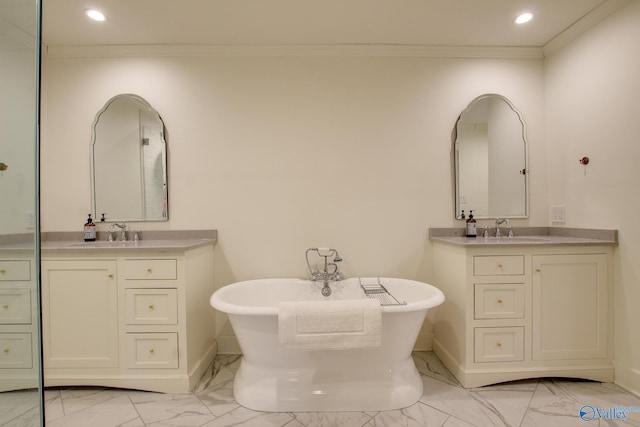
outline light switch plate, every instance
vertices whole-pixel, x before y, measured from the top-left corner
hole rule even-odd
[[[551,207],[551,222],[556,223],[565,223],[566,221],[566,208],[563,206],[555,206]]]
[[[26,229],[27,229],[31,230],[35,228],[35,217],[34,212],[30,211],[26,211],[25,214],[24,218],[26,225]]]

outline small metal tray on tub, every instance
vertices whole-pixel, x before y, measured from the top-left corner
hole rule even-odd
[[[381,306],[404,305],[408,304],[404,301],[400,302],[391,294],[388,291],[382,284],[380,281],[380,278],[376,278],[376,282],[367,281],[364,284],[362,278],[359,278],[360,284],[365,296],[370,299],[375,299],[379,301]]]

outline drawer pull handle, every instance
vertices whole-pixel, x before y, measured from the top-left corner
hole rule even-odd
[[[503,268],[503,264],[498,264],[498,268],[502,269]]]
[[[147,268],[147,272],[150,273],[152,272],[152,269],[151,268]]]
[[[536,268],[535,271],[537,272],[541,272],[541,269],[540,268]]]
[[[109,274],[108,277],[109,279],[113,279],[114,277],[114,275],[113,274]]]
[[[149,305],[149,310],[154,310],[155,308],[153,304]]]
[[[9,304],[4,304],[3,307],[5,309],[9,309]]]
[[[149,350],[150,355],[151,354],[155,354],[155,350],[153,348]]]
[[[503,347],[502,346],[501,342],[497,342],[496,346],[499,348]]]
[[[499,304],[503,304],[503,300],[502,299],[498,299],[497,302]]]
[[[5,274],[6,272],[6,270],[4,269],[0,269],[0,274]]]
[[[10,351],[10,349],[8,348],[6,348],[2,351],[6,354],[8,354]]]

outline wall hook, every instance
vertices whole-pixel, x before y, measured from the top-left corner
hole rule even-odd
[[[586,177],[586,165],[590,164],[589,163],[589,158],[585,156],[580,159],[579,158],[579,163],[584,166],[584,174]]]

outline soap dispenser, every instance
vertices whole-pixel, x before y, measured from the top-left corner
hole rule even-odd
[[[473,217],[473,210],[469,210],[469,217],[466,222],[466,237],[469,237],[474,238],[477,236],[477,232],[476,221]]]
[[[96,227],[95,223],[93,223],[91,216],[91,214],[88,214],[88,216],[87,223],[85,223],[84,228],[84,241],[88,242],[97,240],[96,239]]]

